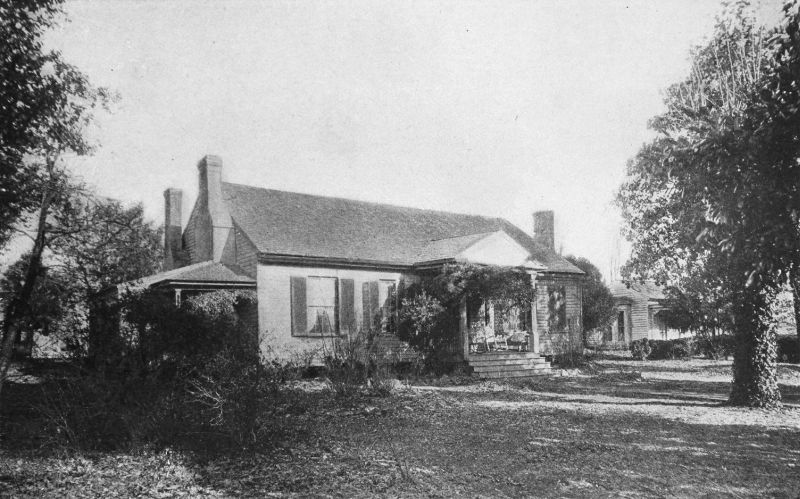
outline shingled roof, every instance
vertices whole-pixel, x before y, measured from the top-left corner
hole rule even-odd
[[[247,286],[255,286],[255,280],[236,265],[226,264],[210,261],[206,261],[165,271],[121,284],[119,287],[134,289],[145,288],[157,285],[171,284],[175,285],[186,284],[208,285],[221,284]]]
[[[395,206],[384,204],[266,189],[222,182],[222,190],[232,219],[255,245],[259,253],[267,255],[285,255],[409,266],[419,263],[433,252],[439,257],[447,256],[441,252],[447,249],[460,250],[464,244],[487,233],[502,230],[528,251],[533,259],[545,266],[548,271],[580,274],[582,271],[552,251],[537,244],[529,235],[504,219]],[[448,245],[444,240],[452,240]]]
[[[649,280],[644,282],[634,282],[614,281],[609,288],[614,298],[632,300],[638,298],[645,298],[651,301],[660,301],[666,299],[663,288],[654,282]]]

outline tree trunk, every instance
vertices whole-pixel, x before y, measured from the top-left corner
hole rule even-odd
[[[794,318],[796,323],[796,333],[798,337],[797,345],[798,351],[797,353],[800,357],[800,270],[793,270],[790,275],[790,284],[792,289]]]
[[[8,372],[12,358],[16,339],[20,329],[20,322],[24,315],[27,308],[40,273],[42,257],[45,246],[45,240],[47,219],[51,205],[55,196],[55,187],[52,175],[52,166],[50,167],[51,181],[46,184],[40,207],[37,226],[37,232],[26,272],[24,283],[19,292],[10,302],[6,310],[5,319],[3,323],[4,334],[0,356],[0,394]]]
[[[775,328],[770,319],[770,296],[766,292],[742,287],[740,291],[734,294],[734,332],[736,339],[733,367],[733,382],[729,398],[730,405],[765,408],[772,408],[781,406],[781,397],[777,382],[777,357]]]

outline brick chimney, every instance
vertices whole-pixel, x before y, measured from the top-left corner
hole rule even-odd
[[[534,233],[534,241],[543,246],[551,250],[555,251],[554,213],[551,209],[546,211],[537,211],[533,213]]]
[[[165,207],[165,220],[164,225],[165,235],[164,258],[164,270],[170,270],[183,265],[180,256],[182,249],[182,190],[174,188],[169,188],[164,191]]]
[[[197,249],[199,261],[205,261],[209,260],[221,261],[223,250],[232,226],[232,221],[226,203],[223,198],[222,187],[222,160],[218,156],[208,155],[198,162],[199,182],[198,207],[200,211],[200,219],[198,227],[199,233],[197,237]]]

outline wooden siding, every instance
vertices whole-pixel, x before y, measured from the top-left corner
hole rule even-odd
[[[236,265],[243,269],[247,275],[255,278],[257,265],[257,251],[255,247],[238,225],[234,223],[233,229],[227,241],[222,254],[222,262]]]
[[[355,326],[357,331],[364,328],[363,293],[363,284],[380,280],[391,280],[397,282],[406,277],[397,272],[392,272],[313,267],[302,267],[259,264],[257,270],[258,313],[260,340],[262,354],[268,357],[288,360],[295,356],[318,353],[331,348],[331,338],[324,338],[300,336],[292,336],[291,329],[290,280],[292,276],[308,277],[312,276],[335,277],[340,280],[349,279],[353,281],[353,298]],[[392,342],[389,349],[396,350],[397,345]]]
[[[557,276],[543,275],[536,278],[536,324],[539,335],[540,353],[545,354],[552,354],[564,349],[571,343],[575,345],[581,345],[582,313],[582,287],[580,277],[570,276]],[[569,336],[568,331],[549,331],[548,327],[549,309],[548,311],[549,290],[563,285],[566,295],[566,314],[568,330],[572,332],[572,337]]]
[[[189,257],[188,265],[200,262],[198,252],[197,239],[197,233],[198,207],[196,203],[192,211],[188,222],[183,234],[183,248],[187,253]]]

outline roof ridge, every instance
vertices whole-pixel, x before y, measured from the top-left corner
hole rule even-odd
[[[509,223],[505,218],[499,217],[490,217],[483,215],[451,211],[422,208],[372,201],[368,201],[344,197],[305,193],[301,192],[269,188],[229,182],[222,182],[222,183],[238,187],[283,193],[317,198],[351,202],[374,206],[379,206],[421,212],[474,217],[486,220],[494,220]]]

